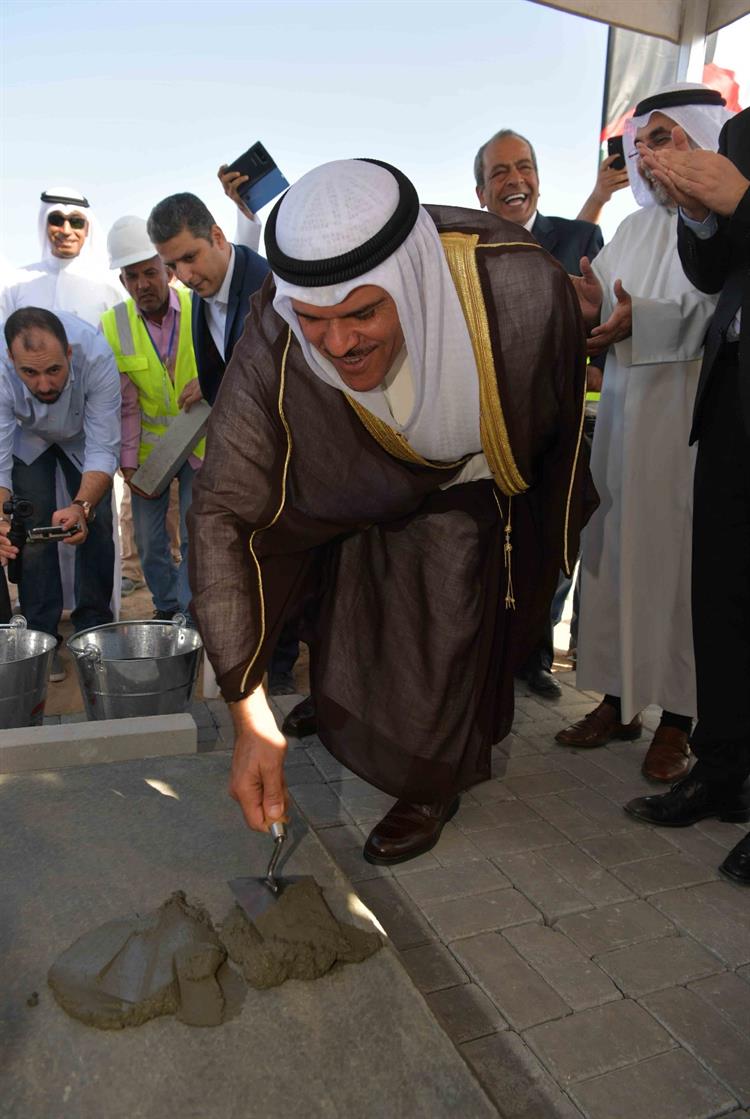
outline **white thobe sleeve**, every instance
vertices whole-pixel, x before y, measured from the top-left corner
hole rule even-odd
[[[717,296],[707,295],[692,289],[673,299],[645,299],[632,296],[632,326],[631,337],[615,345],[617,356],[621,364],[631,366],[691,361],[701,358],[706,333],[715,309]]]
[[[256,215],[252,220],[246,217],[238,207],[237,225],[234,240],[234,244],[241,244],[249,248],[254,252],[258,252],[260,242],[261,224]]]
[[[17,309],[16,285],[10,284],[0,289],[0,323],[4,323],[13,311]]]

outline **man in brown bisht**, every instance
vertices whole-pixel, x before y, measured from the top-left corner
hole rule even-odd
[[[286,813],[288,796],[283,775],[285,739],[277,729],[262,688],[263,673],[285,618],[305,608],[311,657],[311,682],[320,739],[336,759],[398,801],[368,837],[363,854],[374,864],[398,863],[430,849],[457,808],[459,792],[489,778],[491,746],[509,733],[513,712],[513,672],[539,636],[561,565],[568,571],[577,553],[588,473],[581,448],[585,376],[584,338],[576,297],[564,271],[518,226],[475,210],[420,206],[414,187],[401,172],[377,160],[345,160],[310,171],[281,198],[266,224],[266,251],[273,274],[254,298],[245,333],[235,349],[210,420],[207,451],[190,516],[192,607],[234,722],[235,744],[230,788],[251,827],[263,831]]]

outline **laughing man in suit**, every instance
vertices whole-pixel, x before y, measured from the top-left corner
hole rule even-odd
[[[527,139],[510,129],[502,129],[479,148],[474,163],[474,170],[477,196],[482,207],[502,218],[523,226],[571,275],[580,275],[580,259],[585,256],[592,260],[603,246],[603,238],[599,226],[587,221],[542,215],[537,209],[540,192],[537,157],[533,147]],[[551,619],[539,643],[519,672],[533,691],[547,698],[558,698],[561,694],[560,686],[551,674],[553,655],[553,627]],[[563,597],[571,582],[564,576],[564,584],[558,589]]]

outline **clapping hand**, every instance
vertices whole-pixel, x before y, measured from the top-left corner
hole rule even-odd
[[[750,182],[729,159],[719,153],[691,148],[684,130],[678,126],[672,130],[673,147],[654,152],[641,150],[642,159],[679,205],[687,216],[702,222],[710,211],[723,216],[731,216],[742,198],[750,187]]]
[[[588,328],[599,320],[603,295],[601,286],[586,256],[580,259],[581,276],[569,276],[576,292],[583,317]]]
[[[613,288],[616,299],[616,304],[610,316],[606,322],[594,328],[587,342],[587,353],[591,356],[595,356],[601,353],[609,346],[630,336],[632,332],[632,298],[624,288],[619,278],[615,283]]]

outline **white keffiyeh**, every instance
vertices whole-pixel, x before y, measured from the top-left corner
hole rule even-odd
[[[421,207],[414,227],[394,253],[370,271],[344,283],[323,287],[297,287],[276,275],[275,309],[292,329],[314,374],[335,388],[348,393],[373,414],[404,435],[413,450],[432,461],[451,461],[480,451],[478,378],[470,336],[436,227]],[[396,211],[400,190],[392,174],[381,166],[361,160],[341,160],[322,165],[302,177],[285,195],[277,215],[276,238],[281,252],[303,261],[326,259],[352,251],[373,237]],[[383,384],[368,392],[349,391],[331,363],[305,340],[291,300],[328,308],[341,303],[355,290],[368,284],[380,287],[394,299],[404,336],[415,397],[411,413],[400,425],[391,414]]]

